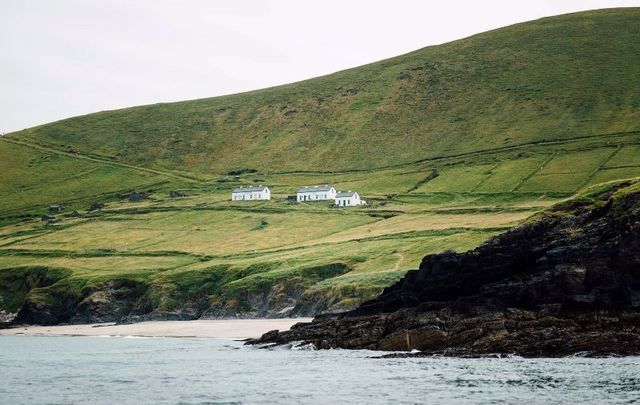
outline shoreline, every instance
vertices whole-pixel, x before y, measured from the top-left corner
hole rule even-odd
[[[166,321],[150,321],[128,324],[102,323],[88,324],[44,326],[30,325],[4,329],[0,329],[0,337],[5,336],[99,336],[121,337],[125,336],[146,337],[206,338],[239,339],[257,338],[268,331],[275,330],[285,331],[290,329],[295,323],[310,322],[314,318],[282,318],[280,319],[246,319],[212,320]]]

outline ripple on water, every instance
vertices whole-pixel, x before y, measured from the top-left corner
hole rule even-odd
[[[367,351],[332,350],[328,351],[271,349],[263,350],[243,346],[241,342],[216,339],[101,339],[77,337],[14,337],[0,337],[0,357],[2,361],[0,392],[2,403],[71,403],[78,402],[140,404],[147,403],[349,403],[357,404],[434,402],[443,404],[452,403],[524,403],[562,404],[578,402],[600,404],[631,403],[640,397],[640,358],[595,359],[580,357],[557,359],[490,358],[485,359],[431,358],[375,358],[379,353]]]

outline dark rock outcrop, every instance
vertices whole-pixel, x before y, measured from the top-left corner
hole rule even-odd
[[[0,329],[2,329],[8,327],[12,324],[15,319],[18,313],[14,313],[3,310],[0,310]]]
[[[105,322],[117,321],[131,314],[141,314],[149,312],[152,307],[144,297],[149,287],[147,283],[125,279],[114,279],[92,288],[88,288],[83,291],[82,299],[77,302],[73,310],[69,312],[72,316],[68,321],[72,323]]]
[[[235,289],[230,291],[223,287],[219,295],[210,297],[209,307],[203,312],[201,317],[208,319],[231,318],[276,318],[310,316],[327,310],[329,303],[319,295],[307,293],[309,286],[322,280],[345,274],[352,269],[349,264],[339,261],[316,266],[305,267],[299,269],[298,277],[289,277],[278,280],[265,280],[261,284],[263,288],[255,289]]]
[[[185,320],[198,318],[201,310],[187,302],[181,307],[171,311],[160,309],[154,299],[156,293],[147,282],[125,279],[113,279],[76,289],[70,286],[71,281],[64,275],[55,280],[49,280],[38,274],[39,278],[29,274],[25,279],[30,281],[31,285],[25,285],[23,293],[24,299],[17,313],[4,323],[0,322],[0,328],[26,324],[49,325],[106,322],[132,322],[154,320]],[[18,280],[25,275],[18,271],[14,277]],[[51,273],[51,269],[42,268],[44,276]]]
[[[462,253],[446,252],[425,257],[418,270],[411,271],[400,281],[387,289],[377,298],[348,313],[316,318],[311,324],[300,324],[287,332],[267,334],[251,343],[283,343],[300,341],[324,348],[372,349],[397,351],[420,350],[424,354],[481,355],[493,353],[506,353],[530,356],[558,356],[576,353],[640,355],[640,191],[636,185],[624,183],[597,195],[585,196],[557,206],[533,220],[494,238],[472,251]]]

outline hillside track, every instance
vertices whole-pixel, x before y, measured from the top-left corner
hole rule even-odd
[[[7,137],[2,137],[0,140],[6,142],[39,150],[50,153],[61,155],[67,157],[92,161],[111,166],[121,167],[168,177],[173,178],[191,183],[198,183],[202,181],[193,178],[161,170],[148,168],[120,162],[109,160],[74,152],[75,153],[68,152],[55,148],[49,146],[45,146],[22,140],[18,140]]]

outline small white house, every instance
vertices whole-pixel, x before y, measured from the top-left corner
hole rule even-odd
[[[232,201],[238,201],[261,200],[271,200],[271,194],[270,189],[266,186],[260,185],[258,186],[251,186],[241,187],[237,188],[232,191]]]
[[[352,206],[365,205],[366,201],[360,199],[359,193],[350,190],[346,192],[337,192],[335,199],[335,205],[339,207],[347,207]]]
[[[330,185],[325,185],[321,186],[316,186],[304,187],[300,188],[297,192],[297,202],[310,201],[331,200],[335,199],[337,193],[335,188]]]

